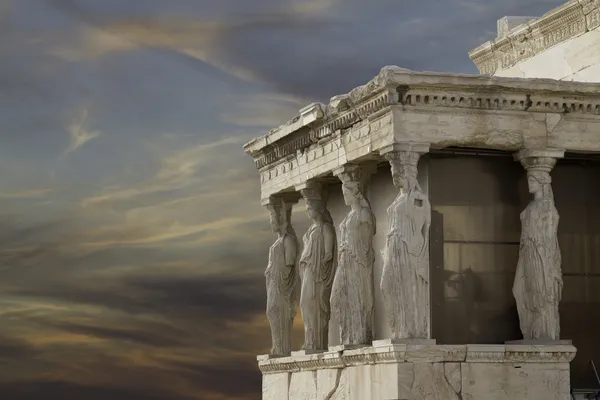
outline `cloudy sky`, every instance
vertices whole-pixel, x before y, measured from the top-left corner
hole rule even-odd
[[[243,400],[260,398],[260,376],[255,366],[255,355],[268,351],[271,341],[264,313],[264,273],[271,236],[267,214],[259,205],[259,179],[251,159],[243,153],[242,144],[293,117],[302,106],[345,92],[375,76],[382,66],[395,64],[409,69],[477,73],[466,52],[495,36],[495,21],[505,15],[540,15],[563,2],[559,0],[22,0],[0,0],[0,329],[0,399],[39,399],[51,393],[58,399]],[[305,221],[296,226],[303,233]]]

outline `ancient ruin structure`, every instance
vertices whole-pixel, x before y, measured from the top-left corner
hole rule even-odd
[[[600,213],[600,84],[553,80],[418,72],[388,65],[369,83],[332,98],[328,105],[315,103],[301,109],[298,117],[245,145],[245,151],[254,158],[260,177],[262,203],[271,210],[278,239],[271,249],[267,285],[270,289],[268,311],[274,342],[272,354],[258,356],[258,365],[263,375],[263,400],[463,399],[570,400],[571,383],[581,386],[591,384],[588,364],[600,350],[593,340],[600,324]],[[501,20],[499,38],[470,54],[483,73],[503,72],[543,53],[533,48],[524,53],[517,48],[512,35],[539,35],[549,47],[561,38],[575,38],[552,13],[540,19],[514,18]],[[297,250],[290,209],[303,197],[312,224],[306,233],[303,248]],[[305,337],[290,341],[292,312],[289,304],[298,297],[291,286],[297,272],[302,284],[299,305],[305,320]],[[559,13],[579,12],[590,34],[600,5],[591,1],[570,1]],[[523,59],[501,58],[497,47],[507,40]],[[552,28],[539,28],[546,18],[554,18]],[[530,28],[511,26],[516,20]]]

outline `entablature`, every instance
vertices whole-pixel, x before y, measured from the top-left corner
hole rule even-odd
[[[505,70],[520,62],[533,57],[552,47],[600,27],[600,0],[572,0],[550,11],[540,18],[529,20],[504,33],[494,40],[485,43],[469,52],[469,56],[482,74],[494,75],[498,70]]]
[[[600,152],[600,84],[566,82],[544,79],[523,79],[490,77],[477,75],[453,75],[427,72],[420,73],[393,66],[384,68],[374,79],[344,95],[333,97],[327,106],[315,103],[303,109],[300,116],[264,136],[248,143],[245,147],[246,152],[253,156],[261,176],[262,199],[284,190],[290,190],[307,180],[330,175],[333,170],[347,163],[381,159],[379,151],[382,147],[407,141],[429,143],[433,150],[452,146],[515,151],[525,148],[556,148],[574,152]]]

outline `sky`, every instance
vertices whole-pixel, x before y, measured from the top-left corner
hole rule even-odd
[[[266,211],[260,205],[260,181],[252,159],[244,153],[241,145],[294,117],[300,108],[314,101],[324,101],[368,81],[386,64],[417,70],[478,73],[466,53],[495,36],[496,20],[506,15],[539,16],[565,1],[555,0],[0,0],[0,317],[0,398],[16,400],[44,399],[50,392],[56,399],[201,400],[259,400],[261,380],[254,358],[270,349],[270,335],[265,314],[264,272],[269,244],[273,242]],[[295,228],[302,234],[309,222],[300,216]]]

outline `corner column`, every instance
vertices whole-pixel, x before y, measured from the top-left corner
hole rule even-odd
[[[521,330],[524,339],[521,343],[558,342],[560,337],[559,303],[562,297],[563,284],[561,266],[562,260],[558,238],[559,214],[555,206],[550,174],[558,159],[564,157],[564,151],[551,149],[541,150],[524,149],[515,155],[515,159],[521,163],[526,170],[529,192],[534,196],[521,214],[521,235],[518,261],[513,288],[513,294],[516,301]]]
[[[292,206],[297,203],[300,196],[294,193],[277,196],[270,196],[263,204],[269,211],[271,230],[278,236],[269,250],[268,264],[265,272],[267,293],[267,303],[266,312],[271,330],[272,346],[269,356],[274,358],[291,355],[293,322],[296,315],[297,294],[297,288],[299,280],[297,264],[297,256],[299,245],[297,237],[291,222]]]
[[[418,181],[418,163],[421,156],[429,151],[429,143],[397,143],[386,147],[379,151],[389,162],[394,185],[400,192],[388,209],[389,227],[386,244],[383,254],[383,270],[380,285],[382,292],[389,325],[392,333],[391,342],[404,343],[436,344],[430,336],[430,297],[429,274],[429,233],[431,222],[431,206],[427,195],[423,193]]]

